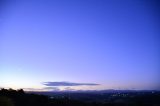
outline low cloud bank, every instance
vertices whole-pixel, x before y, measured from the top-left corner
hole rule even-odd
[[[46,86],[84,86],[82,85],[89,86],[96,86],[101,84],[91,83],[81,83],[67,82],[63,81],[61,82],[43,82],[42,84]]]

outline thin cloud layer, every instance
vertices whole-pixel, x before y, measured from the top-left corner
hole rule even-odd
[[[36,88],[22,88],[23,90],[28,91],[57,91],[61,90],[57,87],[46,87],[42,88],[38,88],[40,89]]]
[[[42,89],[46,90],[57,91],[61,90],[57,87],[46,87]]]
[[[67,87],[63,89],[66,91],[74,91],[76,90],[70,87]]]
[[[63,81],[65,82],[43,82],[43,85],[50,86],[84,86],[82,85],[89,86],[96,86],[101,84],[89,83],[77,83],[71,82],[67,82]]]

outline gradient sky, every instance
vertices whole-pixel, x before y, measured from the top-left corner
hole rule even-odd
[[[48,86],[41,84],[44,82],[59,82],[64,81],[76,83],[90,83],[101,84],[99,85],[91,86],[87,85],[66,87],[58,86],[61,90],[66,89],[87,89],[89,90],[94,89],[98,90],[103,89],[159,89],[158,85],[160,82],[158,79],[160,69],[159,64],[159,34],[160,36],[159,27],[159,9],[157,0],[86,0],[12,0],[0,1],[0,87],[27,88],[41,89]]]

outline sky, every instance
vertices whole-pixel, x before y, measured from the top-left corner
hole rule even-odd
[[[1,0],[0,5],[0,87],[17,89],[22,88],[28,90],[92,90],[115,89],[160,89],[159,73],[160,69],[159,64],[159,36],[160,34],[159,27],[160,12],[158,0],[80,0]]]

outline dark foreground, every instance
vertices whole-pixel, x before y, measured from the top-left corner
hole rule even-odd
[[[55,93],[51,92],[34,92],[26,93],[21,89],[22,90],[5,89],[1,89],[0,92],[0,106],[160,106],[160,92],[158,91],[123,91],[99,92],[59,92]]]

